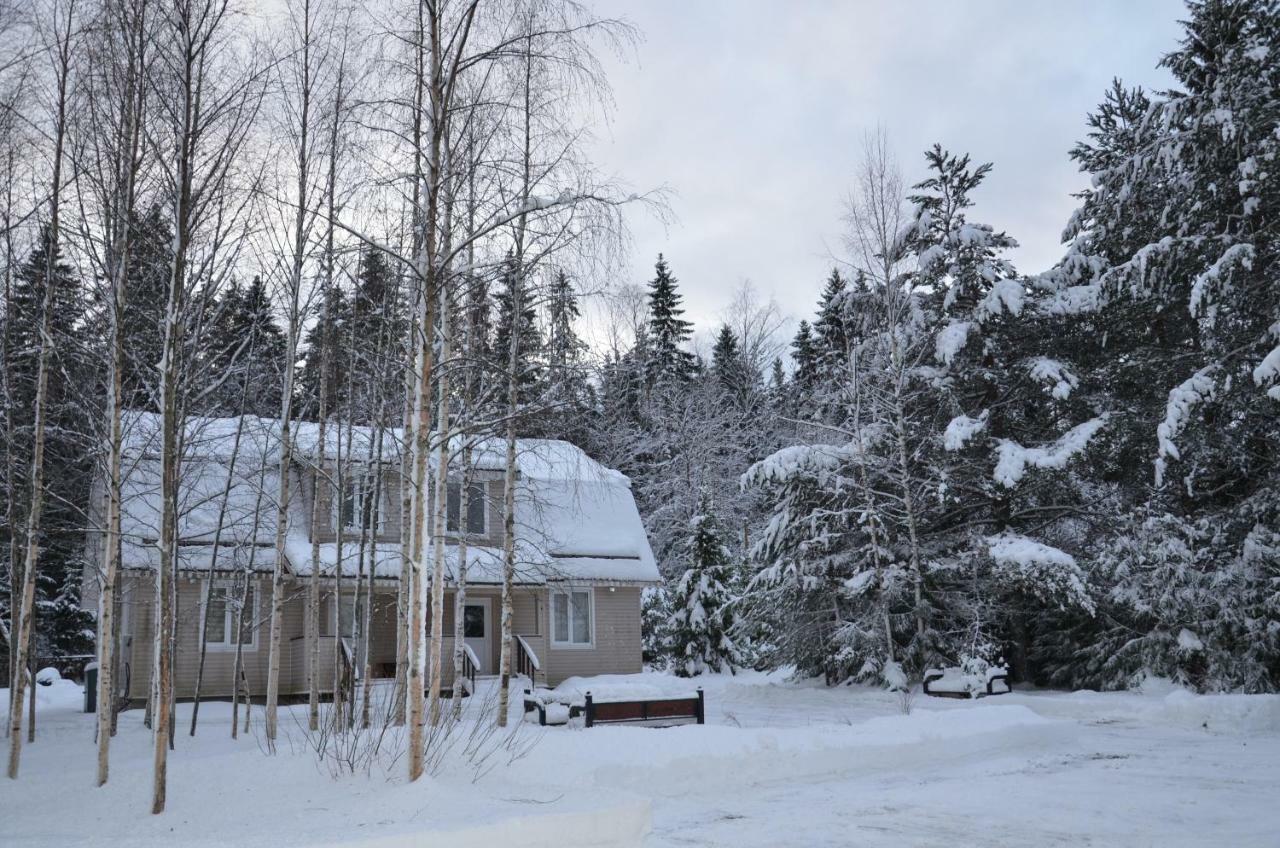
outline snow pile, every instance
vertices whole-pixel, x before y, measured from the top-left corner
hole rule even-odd
[[[601,727],[575,734],[559,734],[543,741],[558,750],[563,746],[565,758],[588,757],[597,763],[592,783],[648,793],[677,794],[702,791],[711,784],[722,789],[753,786],[765,781],[802,780],[855,771],[861,774],[907,768],[929,769],[941,759],[988,758],[998,751],[1043,748],[1075,738],[1075,731],[1067,724],[1040,717],[1023,705],[987,705],[965,710],[917,710],[909,715],[882,716],[849,726],[834,725],[780,728],[747,728],[687,725],[655,731],[647,728]]]
[[[957,416],[950,421],[944,432],[944,448],[949,451],[956,451],[964,448],[971,439],[985,429],[988,417],[989,411],[985,409],[977,418],[961,415]]]
[[[43,686],[49,686],[63,679],[58,669],[54,667],[45,667],[36,672],[36,682]]]
[[[1175,440],[1191,417],[1192,412],[1196,406],[1212,398],[1217,385],[1209,374],[1214,366],[1210,365],[1202,369],[1169,392],[1164,420],[1157,426],[1158,455],[1155,464],[1155,481],[1157,486],[1162,485],[1167,459],[1179,460],[1181,456]]]
[[[590,677],[569,677],[553,689],[537,690],[534,694],[534,698],[544,703],[555,703],[581,705],[585,703],[585,696],[589,691],[595,703],[673,698],[696,697],[696,684],[690,681],[676,682],[673,678],[655,675],[602,675]]]
[[[972,322],[962,321],[953,321],[939,332],[935,344],[935,353],[937,360],[945,365],[949,366],[954,358],[964,347],[967,342],[970,331],[973,326]]]
[[[1071,459],[1085,448],[1092,437],[1102,428],[1107,418],[1105,414],[1075,426],[1049,446],[1028,448],[1006,439],[999,440],[997,447],[998,460],[994,473],[994,479],[1004,487],[1011,488],[1021,480],[1028,467],[1043,469],[1063,469]]]
[[[1028,370],[1032,378],[1048,386],[1054,399],[1067,400],[1079,382],[1078,377],[1067,369],[1065,364],[1057,360],[1046,357],[1035,357],[1027,363]]]

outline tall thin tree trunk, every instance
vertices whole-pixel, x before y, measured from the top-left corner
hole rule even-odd
[[[223,490],[213,540],[212,548],[201,607],[199,641],[199,656],[193,697],[192,712],[189,735],[194,736],[197,728],[203,678],[207,654],[207,616],[212,594],[220,545],[237,464],[243,432],[250,380],[246,377],[242,386],[236,429],[233,438],[231,457],[228,462],[227,477]],[[251,343],[247,352],[249,361],[253,360],[255,344]]]
[[[10,746],[8,764],[8,778],[18,778],[22,743],[22,705],[26,676],[23,669],[29,664],[28,652],[32,651],[34,602],[44,492],[44,457],[48,385],[54,347],[53,321],[56,287],[56,260],[59,244],[60,209],[63,161],[70,76],[74,3],[68,3],[64,31],[57,38],[57,98],[53,138],[54,153],[46,261],[34,406],[33,443],[29,480],[30,503],[24,537],[26,543],[21,590],[12,637],[18,643],[14,658],[13,699],[10,711]]]
[[[302,317],[300,313],[302,278],[307,246],[310,203],[310,113],[312,90],[312,13],[310,0],[303,1],[302,49],[300,59],[302,72],[299,109],[296,199],[289,292],[288,326],[286,332],[286,355],[282,364],[284,380],[281,401],[281,447],[274,562],[271,592],[271,618],[264,725],[268,748],[273,751],[276,737],[284,607],[284,573],[291,488],[292,446],[291,425],[294,376]]]

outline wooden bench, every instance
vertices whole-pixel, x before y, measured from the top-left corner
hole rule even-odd
[[[672,698],[654,698],[598,702],[594,700],[591,692],[586,692],[584,704],[566,704],[569,720],[582,716],[586,727],[607,724],[639,724],[652,727],[663,727],[686,723],[705,724],[705,698],[703,690],[699,686],[695,696]],[[527,696],[523,701],[525,714],[537,710],[540,726],[547,726],[546,702]],[[526,690],[526,696],[531,695],[530,690]]]
[[[705,723],[705,699],[703,690],[699,686],[694,697],[647,699],[620,701],[595,702],[591,692],[586,692],[583,713],[586,728],[599,724],[644,724],[648,726],[670,726],[691,720],[700,725]]]

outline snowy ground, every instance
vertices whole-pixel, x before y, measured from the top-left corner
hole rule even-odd
[[[41,689],[38,742],[25,751],[22,781],[0,788],[0,820],[13,845],[369,845],[451,844],[712,846],[833,845],[957,845],[1280,846],[1280,696],[1195,696],[1167,689],[1136,693],[1020,693],[971,703],[916,697],[911,714],[902,715],[898,697],[874,690],[786,683],[780,676],[707,677],[708,726],[665,729],[603,727],[538,729],[525,724],[510,742],[454,738],[433,777],[415,785],[403,784],[403,762],[386,758],[369,774],[334,776],[335,766],[307,750],[295,709],[281,723],[288,730],[275,758],[261,753],[259,708],[250,735],[230,742],[228,704],[206,704],[196,738],[184,735],[189,707],[180,708],[178,750],[171,756],[169,810],[160,818],[147,815],[150,778],[147,734],[138,711],[123,714],[108,788],[93,789],[92,717],[79,713],[79,689],[68,683]],[[585,681],[594,693],[640,685],[674,693],[688,691],[690,683],[658,675]],[[495,752],[479,762],[466,748]]]

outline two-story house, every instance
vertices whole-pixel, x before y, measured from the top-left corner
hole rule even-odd
[[[554,684],[569,676],[641,671],[641,590],[660,579],[626,476],[597,464],[568,442],[521,440],[514,523],[517,558],[514,601],[514,650],[539,683]],[[285,533],[285,591],[280,682],[281,698],[306,697],[311,646],[305,622],[310,578],[318,568],[322,590],[319,617],[320,690],[330,694],[344,661],[363,668],[363,647],[374,677],[394,677],[405,490],[401,467],[401,431],[329,426],[322,461],[317,424],[296,424]],[[176,587],[175,697],[192,698],[199,673],[201,697],[230,697],[237,647],[242,658],[241,692],[260,699],[266,688],[271,589],[280,485],[280,426],[277,420],[249,418],[187,420],[178,507],[179,571]],[[451,463],[447,485],[444,684],[451,687],[459,535],[465,533],[467,552],[464,636],[479,675],[495,674],[499,664],[505,445],[496,441],[473,445],[473,478],[464,515],[461,482]],[[155,582],[161,509],[159,417],[132,412],[127,415],[115,668],[121,696],[136,704],[147,700],[153,664]],[[87,609],[97,608],[104,535],[90,534],[83,595]],[[432,572],[430,544],[423,573]]]

